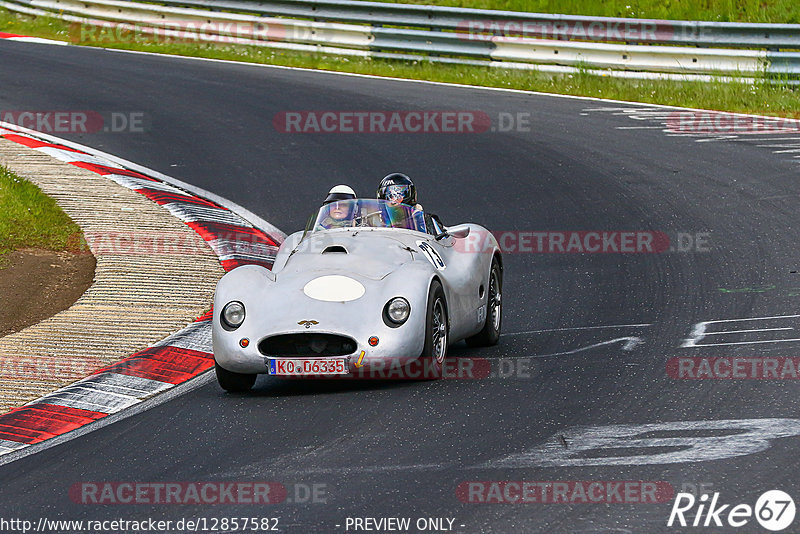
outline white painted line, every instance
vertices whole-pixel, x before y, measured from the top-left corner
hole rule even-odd
[[[172,335],[165,339],[154,344],[155,347],[162,346],[169,346],[213,354],[212,339],[212,329],[210,321],[195,322],[177,333]]]
[[[638,324],[606,325],[589,326],[579,327],[556,328],[552,329],[533,330],[520,332],[502,334],[502,336],[511,336],[532,334],[562,331],[570,331],[589,330],[611,328],[648,327],[653,325],[650,323],[640,323]]]
[[[22,37],[13,37],[5,38],[4,40],[20,42],[34,43],[56,45],[63,46],[67,46],[70,44],[68,42],[34,37],[28,37],[24,36]]]
[[[174,386],[174,384],[147,378],[113,372],[103,372],[83,380],[93,382],[101,389],[112,388],[122,393],[137,396],[141,398]]]
[[[180,189],[163,182],[153,181],[133,177],[114,174],[109,174],[104,176],[109,178],[120,185],[132,190],[149,189],[180,194],[186,194],[186,191]]]
[[[105,161],[96,157],[53,147],[36,147],[33,149],[49,155],[58,160],[68,163],[81,162],[106,166],[119,167],[117,164],[109,161]]]
[[[220,256],[220,261],[230,260],[249,261],[272,261],[276,258],[276,253],[260,255],[246,254],[236,253],[238,254],[231,254]]]
[[[412,83],[475,90],[481,90],[524,95],[537,95],[558,98],[634,106],[641,106],[640,110],[665,109],[695,111],[706,111],[712,113],[724,113],[730,116],[764,118],[780,120],[784,117],[758,115],[725,111],[628,101],[586,96],[560,94],[516,89],[463,84],[425,80],[418,80],[394,77],[286,66],[190,56],[182,56],[152,52],[117,49],[101,49],[105,51],[157,57],[168,59],[211,62],[252,67],[307,72],[316,74],[353,77],[397,82]],[[145,168],[97,150],[91,149],[97,153],[125,163],[129,168],[136,170],[130,164],[145,170]],[[255,225],[265,231],[270,224],[251,213],[260,222]],[[166,181],[173,183],[180,183],[183,188],[194,187],[168,176]],[[214,201],[229,207],[221,202],[230,202],[215,196]],[[73,143],[62,141],[67,146],[83,146]],[[249,212],[240,207],[239,213]],[[276,227],[275,231],[286,237]],[[196,191],[205,191],[197,187]],[[212,193],[206,192],[201,194],[207,195]],[[248,216],[248,220],[255,221]],[[262,222],[268,226],[261,226]],[[0,127],[4,124],[0,121]]]
[[[777,331],[794,330],[794,328],[788,327],[783,327],[781,328],[753,329],[747,330],[722,331],[714,332],[707,332],[704,334],[705,336],[714,335],[720,335],[738,333],[751,333],[758,332]]]
[[[708,344],[700,343],[690,346],[695,347],[724,346],[734,345],[755,344],[777,343],[788,342],[800,342],[800,338],[793,338],[791,339],[770,340],[750,341],[739,342],[719,343],[714,343]]]
[[[782,339],[772,340],[750,341],[709,344],[697,343],[710,334],[716,334],[723,333],[734,334],[742,331],[727,331],[708,333],[707,326],[713,324],[747,322],[778,319],[787,319],[800,317],[800,315],[794,314],[793,315],[746,318],[723,320],[702,321],[694,324],[689,338],[685,338],[680,347],[685,348],[707,346],[720,346],[731,345],[754,344],[787,342],[800,341],[800,339]],[[764,329],[758,329],[744,330],[746,332],[769,331],[773,329],[766,328]]]
[[[28,444],[24,443],[0,439],[0,455],[16,450],[21,449],[28,446]]]
[[[213,62],[262,68],[266,68],[315,73],[325,75],[344,76],[398,82],[412,83],[475,90],[481,90],[524,95],[536,95],[567,99],[637,106],[647,106],[640,109],[666,109],[696,111],[707,111],[713,113],[723,113],[734,116],[782,119],[781,117],[767,116],[694,108],[599,98],[586,96],[572,95],[496,87],[412,79],[375,75],[296,67],[245,62],[239,61],[188,56],[181,56],[151,52],[117,49],[102,49],[108,52],[115,52],[174,59]],[[717,79],[710,75],[709,79]]]
[[[791,315],[767,316],[762,317],[744,318],[717,320],[705,321],[697,324],[711,324],[729,322],[739,322],[761,320],[781,319],[790,318],[795,318],[800,317],[800,314],[795,314]]]
[[[230,211],[222,209],[177,202],[165,204],[164,207],[170,211],[173,215],[184,222],[211,221],[236,226],[253,227],[249,222]]]
[[[755,145],[755,146],[763,148],[795,148],[800,147],[800,144],[794,143],[792,144],[765,145],[761,144]]]
[[[236,240],[213,240],[206,242],[218,256],[221,261],[242,258],[251,258],[263,261],[274,260],[277,254],[278,248],[273,246],[260,243],[237,242]]]
[[[133,396],[117,394],[112,392],[99,390],[92,382],[79,382],[71,386],[68,386],[38,399],[30,404],[50,404],[110,414],[115,413],[138,403],[139,399]]]
[[[708,137],[694,140],[699,143],[703,142],[708,142],[727,141],[732,140],[737,138],[739,136],[732,135],[732,136],[712,134],[705,134],[708,135],[713,135],[713,137]]]

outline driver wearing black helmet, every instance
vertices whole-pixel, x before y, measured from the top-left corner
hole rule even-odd
[[[443,231],[444,227],[438,217],[432,214],[424,213],[422,207],[417,201],[416,187],[408,176],[402,173],[391,173],[383,178],[379,185],[376,198],[389,201],[391,203],[402,204],[413,207],[412,215],[417,221],[417,227],[421,228],[434,235],[437,235]]]
[[[412,207],[415,212],[422,212],[423,208],[417,201],[416,189],[413,183],[409,177],[402,173],[391,173],[383,178],[379,185],[377,193],[377,198],[395,203],[401,203]]]

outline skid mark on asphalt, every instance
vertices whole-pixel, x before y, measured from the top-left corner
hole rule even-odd
[[[535,359],[556,356],[570,355],[600,347],[622,343],[621,350],[628,351],[632,351],[638,346],[644,343],[644,338],[633,336],[627,336],[604,341],[566,351],[552,353],[527,356],[506,356],[516,360],[527,359]]]
[[[584,352],[597,348],[613,345],[621,345],[620,349],[624,351],[632,351],[645,342],[644,338],[639,335],[629,335],[625,336],[617,336],[593,342],[586,342],[574,348],[565,348],[564,350],[542,354],[511,356],[506,357],[518,361],[537,359],[558,356],[566,356]],[[553,334],[582,333],[608,329],[612,330],[621,329],[632,329],[639,333],[644,329],[651,327],[651,323],[639,323],[635,324],[604,325],[573,327],[534,330],[502,334],[502,337],[534,336],[538,334]],[[569,341],[574,344],[574,340]]]
[[[525,335],[537,333],[557,332],[564,331],[571,331],[590,330],[612,328],[644,327],[653,326],[649,323],[643,323],[639,324],[613,325],[583,326],[585,327],[571,327],[547,329],[535,330],[502,334],[502,336],[512,336]]]

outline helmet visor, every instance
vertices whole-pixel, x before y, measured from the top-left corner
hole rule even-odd
[[[337,220],[347,219],[351,218],[355,206],[353,202],[343,201],[334,201],[328,204],[329,213],[331,217]]]
[[[386,199],[395,202],[401,202],[409,197],[409,191],[410,189],[408,185],[388,185],[385,191]]]

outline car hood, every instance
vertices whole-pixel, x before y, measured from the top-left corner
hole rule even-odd
[[[373,280],[380,280],[404,265],[415,260],[414,252],[418,252],[415,242],[421,238],[413,232],[394,229],[388,230],[360,229],[322,232],[309,235],[300,242],[288,259],[284,267],[275,274],[279,281],[285,283],[294,278],[306,279],[324,274],[332,274],[339,273],[357,276]]]

